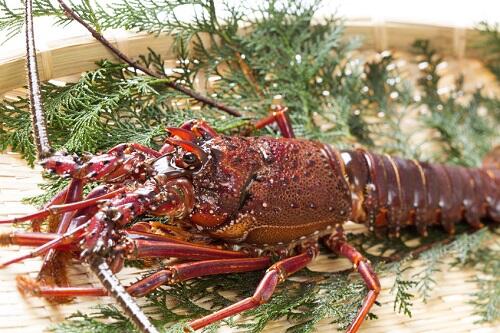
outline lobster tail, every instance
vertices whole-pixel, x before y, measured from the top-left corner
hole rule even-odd
[[[481,218],[489,217],[496,222],[500,222],[500,170],[493,168],[467,168],[456,166],[448,166],[404,159],[387,155],[378,155],[359,149],[354,151],[343,151],[342,157],[345,167],[346,175],[350,185],[353,199],[353,212],[352,219],[357,222],[366,223],[371,229],[388,228],[390,235],[398,236],[401,228],[410,225],[415,225],[421,234],[426,235],[428,225],[440,224],[450,233],[454,232],[456,223],[464,219],[474,228],[482,227]]]
[[[486,198],[487,202],[488,215],[495,221],[498,222],[500,219],[500,145],[497,145],[486,155],[483,161],[483,166],[482,170],[488,182],[485,186],[488,190],[488,194]]]

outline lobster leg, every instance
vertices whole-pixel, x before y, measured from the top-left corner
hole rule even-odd
[[[96,214],[100,207],[99,205],[90,206],[80,209],[75,212],[74,216],[69,225],[67,230],[71,230],[80,225],[84,223],[94,215]],[[110,193],[113,187],[108,185],[100,185],[92,190],[86,197],[85,200],[93,199]]]
[[[85,162],[83,162],[73,156],[63,155],[55,155],[40,162],[41,165],[47,170],[63,176],[69,176],[80,179],[89,180],[105,180],[111,178],[112,180],[125,175],[130,174],[130,170],[134,170],[141,166],[146,158],[156,158],[161,157],[162,153],[148,147],[135,143],[119,144],[109,150],[106,154],[93,156]]]
[[[199,137],[211,138],[219,136],[219,134],[206,122],[202,120],[190,120],[183,123],[180,127],[181,129],[190,131],[194,134]]]
[[[280,104],[276,104],[271,106],[271,114],[258,121],[254,124],[255,129],[260,129],[273,123],[276,123],[283,137],[288,138],[293,138],[295,137],[292,125],[288,113],[288,108]],[[193,135],[197,137],[211,138],[219,136],[219,135],[209,124],[202,120],[190,120],[181,125],[180,128],[170,128],[166,129],[173,135],[178,136],[183,140],[194,141]],[[166,153],[170,151],[171,147],[168,143],[160,149],[160,152]],[[183,133],[184,131],[188,131],[188,133]]]
[[[39,272],[37,278],[38,281],[42,281],[46,284],[61,286],[70,286],[69,282],[67,278],[64,262],[69,258],[69,252],[57,252],[60,247],[53,247],[45,255]],[[64,213],[58,226],[57,234],[63,234],[75,228],[79,225],[79,221],[86,221],[89,217],[84,215],[87,213],[94,214],[99,209],[97,204],[85,208]],[[66,203],[69,203],[82,200],[84,181],[73,178],[68,188],[68,192],[66,196]],[[95,188],[87,195],[86,200],[94,199],[110,192],[110,186],[102,185]],[[76,244],[70,244],[72,249],[77,250]],[[74,219],[76,215],[80,219]]]
[[[83,190],[85,183],[84,181],[77,179],[72,179],[68,187],[68,191],[65,200],[65,204],[67,204],[82,201],[83,197]],[[62,217],[60,224],[58,225],[58,229],[57,233],[62,233],[66,231],[72,218],[69,218],[75,214],[72,212],[66,212]]]
[[[44,279],[57,280],[56,284],[60,285],[60,282],[66,284],[65,271],[61,269],[62,265],[58,265],[58,262],[61,262],[62,258],[57,255],[56,249],[52,248],[45,255],[38,275],[38,279]],[[65,201],[65,204],[81,201],[83,196],[83,189],[84,183],[82,180],[72,179],[69,185]],[[71,221],[76,212],[77,211],[68,211],[63,214],[57,227],[57,233],[60,234],[67,232]]]
[[[166,284],[170,285],[198,277],[212,275],[253,271],[263,269],[270,266],[270,257],[261,257],[257,258],[249,258],[227,259],[211,260],[196,262],[192,262],[174,265],[161,270],[135,283],[126,289],[131,295],[139,297],[146,295],[162,285]]]
[[[50,250],[50,249],[55,248],[61,245],[65,245],[73,243],[81,238],[84,234],[84,229],[89,226],[89,223],[86,223],[70,231],[55,238],[50,241],[43,244],[31,251],[26,254],[18,256],[2,263],[0,263],[0,268],[3,268],[13,263],[19,262],[25,259],[32,258],[43,254]],[[14,238],[10,238],[11,242]]]
[[[288,138],[295,138],[292,125],[287,113],[288,109],[280,104],[274,106],[274,110],[272,110],[272,114],[260,120],[256,123],[254,125],[256,129],[260,129],[272,123],[276,122],[281,133],[283,137]]]
[[[7,234],[0,235],[0,245],[11,244],[26,246],[37,246],[37,248],[27,254],[16,257],[0,265],[1,268],[16,262],[43,254],[47,251],[56,250],[78,250],[76,244],[70,244],[74,241],[80,239],[81,234],[77,237],[73,236],[73,231],[81,229],[89,224],[76,223],[70,231],[64,234],[60,233],[21,232],[14,232]],[[95,189],[89,195],[87,200],[81,201],[76,203],[65,205],[59,205],[54,208],[65,206],[73,206],[73,209],[80,209],[76,214],[86,213],[87,210],[91,210],[86,214],[80,215],[71,222],[75,222],[88,221],[91,215],[95,214],[95,203],[100,200],[109,196],[113,197],[122,192],[125,188],[122,188],[112,192],[106,193],[107,187],[103,186]],[[80,205],[78,204],[92,202],[96,200],[92,205],[88,204]]]
[[[109,154],[118,153],[120,154],[125,152],[126,151],[130,150],[138,152],[140,152],[151,157],[155,157],[156,158],[161,156],[162,154],[159,152],[153,149],[138,143],[124,143],[116,146],[112,148],[108,151]]]
[[[152,234],[149,238],[147,233],[140,233],[140,239],[129,240],[131,241],[123,246],[121,250],[117,250],[116,253],[121,251],[126,252],[133,258],[177,258],[193,260],[203,260],[226,259],[248,258],[248,255],[242,252],[220,249],[216,247],[206,246],[173,240],[158,235]],[[18,232],[11,233],[0,237],[0,245],[7,244],[13,244],[27,246],[39,246],[24,255],[19,256],[0,264],[0,268],[25,259],[34,257],[42,254],[53,248],[61,250],[74,250],[78,248],[76,242],[97,228],[92,230],[91,220],[62,235],[54,233],[40,233]]]
[[[363,279],[369,290],[369,291],[363,302],[362,306],[356,317],[347,330],[346,333],[353,333],[357,332],[360,326],[379,295],[381,287],[377,275],[373,270],[369,261],[358,251],[352,246],[346,242],[342,234],[336,233],[329,237],[325,244],[336,253],[345,257],[351,261]]]
[[[57,239],[60,235],[55,233],[35,232],[14,231],[9,233],[0,234],[0,246],[8,245],[31,246],[39,246],[44,244],[47,242]],[[204,248],[209,248],[218,249],[213,247],[195,244],[188,242],[169,236],[153,233],[146,231],[138,231],[134,229],[135,223],[131,228],[124,230],[125,236],[132,240],[142,240],[163,242],[165,243],[169,242],[175,244],[184,244],[203,247]],[[74,250],[78,249],[75,243]],[[85,221],[87,221],[91,218],[87,217]],[[76,227],[82,224],[76,225],[74,226]]]
[[[242,252],[219,249],[215,247],[204,246],[195,244],[183,243],[174,243],[170,241],[153,241],[142,239],[134,240],[134,249],[132,251],[134,258],[178,258],[194,260],[228,259],[235,258],[244,258],[249,256]]]
[[[46,209],[50,207],[50,206],[63,204],[66,197],[69,189],[69,185],[59,192],[48,202],[43,206],[43,209]],[[41,226],[44,220],[44,218],[36,218],[38,219],[33,219],[31,222],[32,226],[32,230],[36,232],[41,231]]]
[[[261,257],[257,258],[224,259],[185,263],[170,266],[132,284],[126,289],[129,294],[136,297],[141,297],[149,293],[163,285],[171,285],[191,279],[203,276],[260,270],[269,267],[270,261],[269,257]],[[18,280],[18,288],[22,291],[41,297],[66,297],[89,296],[104,296],[108,295],[108,291],[101,287],[56,287],[40,285],[40,284],[27,277],[20,277]]]
[[[0,246],[7,245],[33,246],[37,247],[43,245],[48,242],[52,241],[61,235],[53,233],[37,232],[25,232],[15,231],[13,232],[0,235]],[[54,247],[58,249],[67,248],[63,245],[59,245]],[[79,249],[75,246],[71,246],[72,249],[76,250]]]
[[[47,217],[48,216],[62,213],[80,209],[95,205],[97,203],[101,200],[111,198],[127,190],[123,187],[111,192],[110,192],[98,197],[72,203],[67,204],[55,205],[50,206],[38,212],[21,217],[2,220],[0,220],[0,224],[3,224],[20,222]]]
[[[250,309],[255,308],[269,300],[274,292],[277,285],[292,274],[305,267],[312,261],[316,253],[316,248],[310,247],[300,254],[277,262],[269,268],[253,295],[232,305],[206,316],[193,321],[189,324],[192,329],[197,330],[215,322]]]

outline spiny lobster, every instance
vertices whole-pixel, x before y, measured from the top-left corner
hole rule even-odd
[[[368,287],[368,293],[347,332],[356,332],[380,293],[380,283],[368,260],[345,240],[342,224],[348,220],[366,224],[370,230],[386,229],[397,237],[401,228],[414,225],[423,236],[428,226],[439,224],[452,234],[456,222],[464,219],[474,228],[482,228],[481,219],[488,217],[496,222],[500,221],[499,167],[467,168],[438,165],[371,153],[364,150],[338,151],[329,145],[295,138],[284,107],[276,106],[271,115],[253,125],[257,129],[276,122],[284,138],[230,136],[220,135],[203,121],[190,121],[177,128],[167,128],[169,135],[159,151],[134,143],[120,144],[104,154],[79,157],[62,153],[52,154],[46,132],[39,87],[32,28],[31,1],[26,1],[28,71],[34,135],[42,166],[47,170],[71,178],[70,184],[53,198],[41,211],[27,216],[0,221],[6,223],[43,219],[49,216],[61,215],[56,233],[16,232],[1,236],[1,242],[36,247],[33,251],[2,263],[1,268],[29,257],[45,255],[44,266],[52,261],[55,251],[69,251],[78,254],[81,261],[87,262],[103,284],[103,288],[50,286],[20,277],[19,288],[38,296],[53,297],[113,295],[141,332],[158,332],[130,296],[142,296],[165,284],[173,284],[200,276],[267,269],[253,296],[190,323],[190,327],[196,330],[227,317],[258,306],[268,301],[279,283],[311,262],[318,252],[317,241],[322,238],[328,248],[351,261]],[[188,262],[167,267],[125,288],[114,275],[123,265],[125,258],[182,258]],[[141,222],[127,227],[133,219],[147,213],[179,220],[189,233],[187,238],[154,233],[149,223]],[[90,182],[103,182],[83,199],[83,186]],[[195,241],[218,240],[218,246]],[[281,258],[272,264],[275,256]]]

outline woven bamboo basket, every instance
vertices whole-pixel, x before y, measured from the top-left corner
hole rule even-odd
[[[375,306],[373,311],[380,319],[365,322],[359,332],[366,333],[391,332],[460,332],[491,333],[500,331],[500,326],[474,324],[478,317],[473,315],[474,308],[469,303],[471,293],[478,288],[471,280],[479,273],[469,269],[447,269],[446,274],[436,273],[437,285],[431,299],[425,304],[417,299],[414,303],[412,318],[397,314],[393,310],[394,295],[389,292],[394,278],[386,277],[381,280],[383,290],[379,298],[380,306]],[[375,23],[369,20],[360,19],[347,22],[346,37],[361,36],[364,41],[361,56],[374,56],[378,51],[391,50],[396,53],[396,57],[411,63],[411,56],[407,52],[412,42],[417,38],[429,39],[445,57],[448,65],[443,74],[443,82],[452,82],[460,72],[465,75],[465,89],[483,85],[488,93],[498,93],[499,89],[493,77],[474,56],[476,55],[472,43],[477,36],[477,32],[467,29],[396,22]],[[78,310],[85,311],[98,304],[113,302],[110,298],[100,298],[82,297],[69,304],[55,305],[38,298],[23,298],[16,288],[15,277],[20,274],[35,276],[40,266],[40,259],[30,259],[0,270],[0,332],[41,332]],[[95,62],[105,58],[113,58],[110,52],[90,37],[79,37],[47,44],[38,53],[39,69],[42,80],[56,79],[60,81],[73,81],[83,72],[95,68]],[[30,168],[16,153],[4,152],[0,156],[0,218],[18,216],[33,212],[35,208],[22,204],[20,199],[40,193],[37,184],[43,182],[40,167]],[[164,59],[175,59],[170,47],[172,41],[171,37],[163,35],[156,37],[144,34],[124,34],[106,36],[123,52],[133,58],[146,53],[148,46],[162,55]],[[24,50],[20,44],[19,52],[0,56],[0,95],[7,99],[24,94],[25,76]],[[324,253],[309,267],[314,270],[335,271],[349,268],[349,263],[342,259],[329,259]],[[70,271],[70,278],[75,286],[97,285],[97,281],[85,267],[73,267]],[[267,325],[265,332],[283,332],[288,325],[284,320]],[[15,246],[0,248],[0,258],[8,258],[23,250]],[[124,283],[133,280],[138,272],[133,269],[126,269],[118,274]],[[335,331],[335,326],[325,321],[318,326],[318,332]],[[410,78],[416,74],[417,68],[409,64],[405,75]],[[0,226],[0,233],[12,230],[7,226]],[[361,230],[361,226],[351,226],[349,230]]]

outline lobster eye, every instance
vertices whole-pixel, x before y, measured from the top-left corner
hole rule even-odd
[[[193,153],[189,152],[185,153],[182,158],[185,163],[189,165],[192,165],[196,163],[197,162],[197,158]]]
[[[198,157],[194,153],[190,152],[185,152],[182,156],[178,156],[175,161],[176,165],[181,168],[187,170],[193,171],[198,170],[201,166],[201,162]]]

